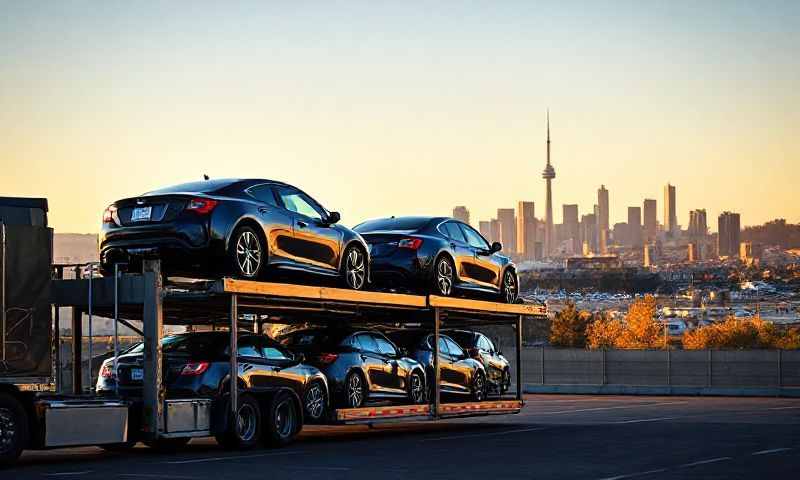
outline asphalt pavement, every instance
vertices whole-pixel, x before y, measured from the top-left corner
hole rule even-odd
[[[185,480],[254,479],[473,479],[607,479],[774,478],[789,479],[800,478],[800,399],[776,398],[670,397],[562,395],[528,395],[523,413],[515,415],[376,426],[307,427],[293,445],[282,449],[263,449],[240,452],[223,451],[213,440],[194,440],[181,454],[159,454],[141,445],[127,453],[108,453],[96,447],[26,452],[16,468],[0,471],[0,479],[84,479],[125,480],[148,479]]]

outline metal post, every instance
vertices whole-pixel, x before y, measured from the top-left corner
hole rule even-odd
[[[523,325],[523,316],[519,314],[516,324],[516,354],[517,370],[516,374],[517,388],[517,400],[523,400],[523,387],[522,383],[523,379],[522,374],[522,347]]]
[[[113,341],[114,350],[112,377],[114,379],[115,395],[119,395],[118,361],[119,351],[119,334],[118,330],[119,322],[119,264],[115,264],[114,267],[114,343]]]
[[[164,393],[162,387],[162,344],[163,306],[161,265],[159,260],[145,260],[143,263],[144,301],[143,309],[144,357],[143,408],[143,430],[149,434],[150,438],[156,439],[163,428],[163,407]]]
[[[782,350],[778,348],[777,367],[777,385],[779,388],[782,387]]]
[[[230,389],[232,421],[235,421],[238,410],[238,344],[238,294],[231,294],[230,318],[231,322],[230,327]]]
[[[667,349],[666,352],[667,356],[666,363],[666,383],[669,387],[671,384],[671,356],[670,349]]]
[[[601,381],[601,385],[605,385],[607,383],[606,364],[606,349],[605,347],[600,351],[602,352],[601,361],[602,377]]]
[[[94,389],[92,384],[93,372],[93,290],[94,264],[90,262],[89,267],[88,302],[88,335],[89,339],[88,344],[88,382],[90,391]]]
[[[433,391],[434,395],[433,404],[433,410],[431,413],[434,418],[438,418],[440,410],[440,374],[439,343],[440,333],[441,311],[440,307],[435,307],[434,326],[434,333],[433,352],[434,366],[434,386]]]
[[[712,363],[713,361],[712,350],[708,348],[707,353],[707,386],[711,388],[713,381],[713,376]]]
[[[72,393],[78,395],[82,393],[82,383],[83,379],[82,370],[82,312],[80,308],[72,307],[72,314]]]
[[[7,319],[6,296],[6,271],[7,267],[6,260],[6,250],[7,246],[6,235],[6,227],[5,223],[0,223],[0,234],[2,245],[0,249],[2,252],[0,259],[0,270],[2,270],[2,277],[0,280],[2,283],[2,291],[0,291],[0,335],[2,335],[2,342],[0,342],[2,349],[2,361],[6,362],[6,327]]]
[[[543,344],[540,348],[540,366],[541,376],[540,380],[541,385],[545,385],[545,364],[544,347]]]

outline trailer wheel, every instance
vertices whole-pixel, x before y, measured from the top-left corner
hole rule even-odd
[[[128,441],[119,443],[112,444],[98,445],[102,449],[111,452],[125,452],[130,450],[134,448],[137,442],[133,440]]]
[[[230,418],[226,425],[225,431],[215,436],[218,443],[227,449],[236,449],[243,450],[250,449],[256,446],[260,440],[262,427],[262,420],[261,409],[257,400],[250,395],[244,394],[239,397],[239,404],[235,418]],[[225,415],[231,416],[229,407],[230,398],[225,404]]]
[[[270,403],[267,417],[265,423],[265,440],[270,446],[277,447],[281,447],[290,443],[302,428],[302,421],[299,410],[299,406],[293,397],[284,390],[275,394]]]
[[[190,442],[191,438],[186,437],[182,438],[159,438],[155,440],[147,440],[142,443],[155,450],[160,453],[173,453],[182,449]]]
[[[0,393],[0,466],[9,465],[15,462],[28,442],[29,435],[27,417],[24,409],[21,403],[14,397],[8,394]]]

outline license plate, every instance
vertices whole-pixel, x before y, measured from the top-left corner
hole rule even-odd
[[[142,207],[134,208],[131,215],[131,221],[135,222],[138,221],[149,221],[151,217],[152,207],[148,206],[146,207]]]
[[[131,370],[131,380],[134,381],[139,381],[143,380],[143,369],[142,369],[135,368]]]

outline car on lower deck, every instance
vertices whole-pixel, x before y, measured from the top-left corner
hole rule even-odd
[[[303,354],[308,363],[320,369],[326,377],[330,387],[332,403],[339,408],[358,408],[377,401],[390,401],[402,403],[420,404],[426,401],[426,381],[424,368],[416,361],[407,357],[388,339],[378,331],[328,328],[314,328],[295,331],[279,337],[279,341],[292,352]]]
[[[116,201],[105,210],[99,239],[101,271],[107,275],[113,273],[115,263],[127,263],[129,269],[138,269],[143,258],[156,257],[161,259],[164,272],[171,275],[210,276],[231,275],[239,278],[253,280],[280,275],[287,276],[299,274],[307,277],[337,279],[344,287],[359,290],[365,288],[369,281],[369,248],[359,234],[339,224],[339,212],[330,212],[308,194],[289,184],[265,179],[230,179],[193,182],[160,189],[134,197]]]
[[[501,254],[502,245],[498,242],[491,244],[472,227],[456,219],[445,217],[391,217],[366,221],[353,228],[370,246],[372,263],[371,272],[374,283],[377,287],[404,289],[443,296],[450,296],[458,294],[512,303],[517,301],[519,291],[516,267],[509,257]]]
[[[468,356],[466,352],[451,338],[446,335],[439,335],[440,390],[443,395],[466,396],[475,401],[485,400],[487,391],[487,376],[486,371],[482,363]],[[434,368],[434,334],[426,331],[412,330],[398,330],[387,334],[395,343],[408,352],[409,356],[424,366],[428,382],[428,395],[432,396],[435,375]]]
[[[510,363],[489,337],[480,332],[468,330],[445,330],[444,333],[457,342],[459,346],[467,352],[468,356],[482,363],[486,372],[488,390],[501,395],[506,393],[510,389],[511,385]]]

